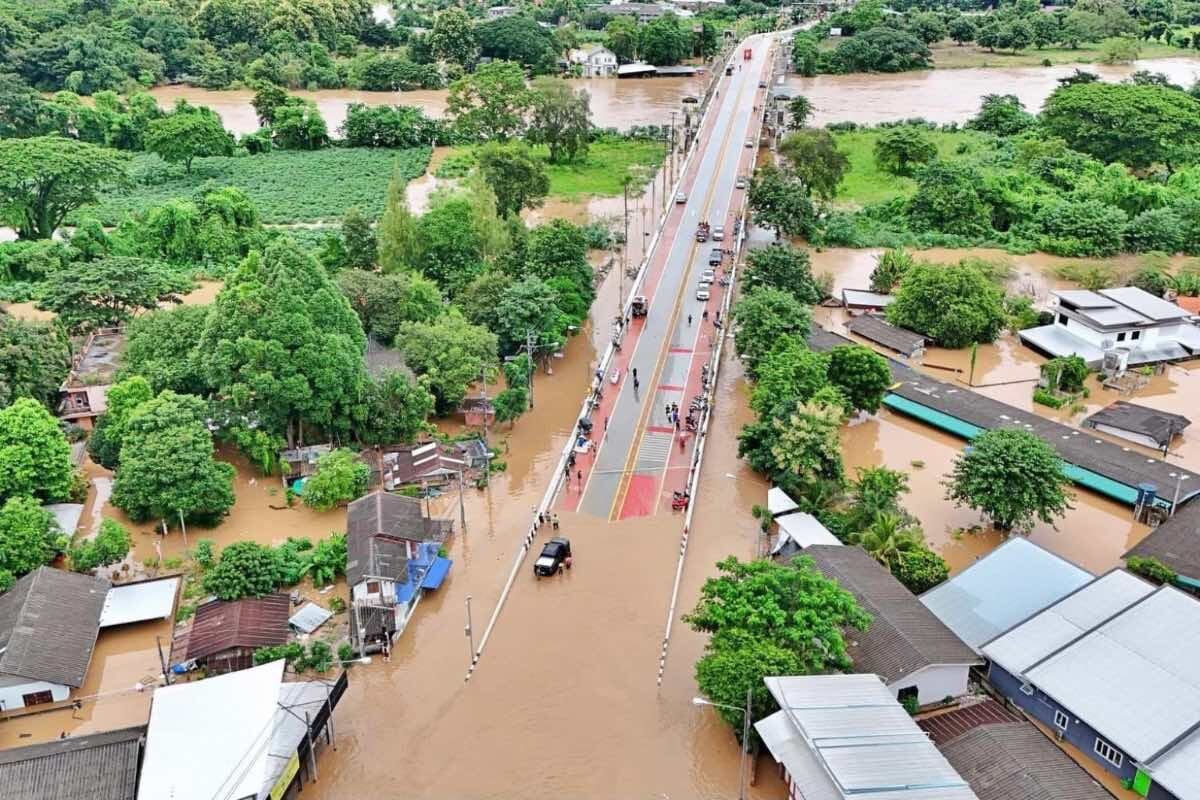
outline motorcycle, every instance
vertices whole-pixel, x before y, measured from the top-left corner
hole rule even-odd
[[[689,504],[690,496],[686,491],[676,491],[673,493],[672,504],[672,510],[685,510]]]

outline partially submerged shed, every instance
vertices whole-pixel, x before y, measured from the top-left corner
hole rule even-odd
[[[1145,446],[1159,449],[1165,454],[1176,436],[1181,434],[1190,424],[1190,420],[1184,416],[1118,400],[1083,420],[1083,425]]]
[[[288,594],[276,593],[257,598],[249,597],[234,601],[214,600],[197,607],[193,623],[182,648],[183,661],[194,661],[196,666],[203,667],[210,673],[226,673],[253,667],[253,654],[258,648],[286,644],[289,637],[288,623],[290,603]]]
[[[99,623],[101,628],[147,621],[174,618],[177,597],[181,578],[176,575],[113,586],[106,595]]]
[[[905,358],[916,358],[924,352],[926,341],[924,337],[912,331],[892,325],[880,316],[875,314],[864,314],[850,320],[847,327],[850,332],[896,353]]]
[[[880,312],[894,301],[894,296],[889,294],[859,289],[842,289],[842,304],[849,312]]]
[[[781,515],[776,518],[779,530],[779,535],[770,553],[777,558],[788,559],[814,545],[826,545],[837,546],[842,544],[815,516],[804,512],[794,512]]]

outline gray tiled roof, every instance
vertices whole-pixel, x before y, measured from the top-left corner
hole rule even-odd
[[[1162,523],[1132,548],[1124,554],[1124,559],[1133,556],[1157,559],[1181,576],[1200,581],[1200,501],[1194,501],[1183,507],[1173,516]]]
[[[813,558],[819,570],[854,595],[873,619],[867,632],[851,632],[850,638],[856,640],[848,649],[857,672],[878,674],[889,684],[930,665],[979,664],[982,660],[886,569],[859,546],[813,545],[804,552]]]
[[[84,736],[75,736],[42,744],[0,751],[0,792],[6,800],[134,800],[136,796],[139,756],[146,727],[140,726]]]
[[[452,525],[451,521],[429,518],[424,515],[421,500],[381,491],[375,491],[350,503],[347,510],[347,539],[356,539],[363,536],[383,535],[413,541],[432,541],[444,539]]]
[[[110,583],[103,579],[42,566],[19,580],[0,599],[0,675],[12,675],[74,687],[82,685],[89,665],[99,628],[99,622]]]
[[[1089,427],[1103,425],[1127,431],[1143,434],[1152,438],[1162,446],[1168,444],[1176,434],[1180,434],[1191,423],[1187,417],[1119,400],[1083,420],[1083,425]]]
[[[1112,796],[1046,736],[1029,722],[981,725],[939,747],[943,754],[962,777],[966,779],[980,800],[1112,800]]]
[[[849,321],[847,325],[848,330],[855,334],[906,356],[916,352],[925,346],[925,337],[910,330],[891,325],[878,315],[864,314]]]

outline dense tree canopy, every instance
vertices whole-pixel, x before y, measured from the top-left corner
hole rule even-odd
[[[76,140],[57,136],[44,136],[32,138],[0,140],[0,214],[4,221],[16,228],[22,239],[49,239],[68,213],[97,199],[100,189],[125,180],[128,157],[115,151]]]
[[[164,303],[179,303],[182,295],[193,286],[190,279],[164,264],[141,258],[111,255],[89,263],[86,268],[68,267],[51,273],[43,285],[37,307],[56,313],[60,322],[73,332],[84,332],[98,328],[117,326],[129,320],[138,312],[155,309]]]
[[[586,155],[592,130],[590,95],[585,89],[575,89],[564,80],[548,77],[539,77],[532,82],[530,94],[530,112],[526,137],[531,143],[544,145],[548,148],[550,161],[556,163],[575,160]]]
[[[59,389],[70,368],[70,356],[67,342],[59,328],[48,324],[24,322],[0,312],[0,409],[20,397],[30,397],[50,407],[57,399]]]
[[[188,109],[179,110],[167,116],[150,122],[145,134],[144,148],[171,163],[184,163],[186,173],[191,173],[193,159],[197,157],[230,155],[234,146],[231,135],[225,130],[219,117],[207,109]]]
[[[782,342],[791,337],[806,338],[811,328],[811,313],[808,307],[787,292],[768,287],[752,291],[739,300],[733,310],[735,330],[735,347],[739,357],[746,363],[748,371],[753,375],[760,360]]]
[[[480,172],[497,197],[498,211],[502,216],[516,214],[527,208],[535,208],[541,205],[549,190],[550,184],[543,163],[535,157],[528,146],[522,142],[489,142],[478,150],[476,157]]]
[[[469,385],[480,378],[485,369],[493,369],[497,360],[497,337],[488,330],[468,323],[455,309],[435,320],[426,323],[408,322],[401,325],[397,343],[409,367],[428,381],[428,387],[436,399],[436,407],[439,413],[447,413],[456,409],[465,395]]]
[[[918,263],[908,270],[892,304],[887,307],[887,318],[892,324],[919,332],[929,337],[940,346],[954,348],[974,343],[993,341],[1003,328],[1004,314],[1001,291],[977,268],[971,265],[937,265]]]
[[[290,445],[304,438],[303,430],[349,432],[353,420],[361,415],[366,379],[363,357],[366,342],[363,330],[348,301],[312,256],[300,250],[292,240],[283,237],[271,243],[263,254],[252,253],[225,285],[215,301],[198,345],[206,380],[223,400],[272,434],[284,436]]]
[[[59,502],[67,499],[71,491],[74,472],[70,447],[57,421],[41,403],[29,398],[20,398],[8,406],[0,409],[0,502],[15,496],[35,497],[44,502]]]
[[[769,246],[749,250],[745,275],[746,284],[751,287],[769,287],[787,292],[803,305],[814,305],[822,299],[822,292],[812,275],[811,260],[806,250],[784,245],[773,244]]]
[[[206,394],[208,386],[202,367],[202,359],[196,351],[197,334],[204,329],[210,308],[203,305],[181,305],[173,308],[152,311],[134,318],[126,328],[126,344],[122,354],[122,366],[118,376],[123,378],[135,375],[145,378],[155,393],[169,389],[181,394]]]
[[[957,457],[946,482],[947,498],[985,513],[999,530],[1029,530],[1038,521],[1051,524],[1071,508],[1063,462],[1052,447],[1033,433],[1014,429],[997,429],[984,432],[974,439],[971,446]]]
[[[43,509],[38,501],[29,497],[10,497],[0,505],[0,592],[7,591],[15,580],[49,562],[66,547],[68,537],[62,533],[49,510]]]
[[[849,165],[847,157],[838,149],[829,132],[823,129],[802,129],[786,135],[779,148],[781,154],[788,161],[791,172],[801,180],[808,191],[826,201],[833,199]]]
[[[343,447],[321,455],[318,459],[315,472],[305,482],[302,495],[304,504],[318,511],[327,511],[349,502],[366,493],[370,476],[370,469],[355,452]]]
[[[523,72],[519,64],[506,61],[493,61],[478,68],[474,73],[464,76],[451,84],[447,104],[447,111],[460,135],[481,140],[496,139],[503,141],[518,135],[523,131],[531,94],[526,86]]]

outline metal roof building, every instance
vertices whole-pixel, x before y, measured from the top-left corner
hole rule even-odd
[[[894,302],[894,295],[858,289],[842,289],[842,304],[846,309],[863,311],[868,310],[879,311]]]
[[[1024,620],[1093,580],[1091,573],[1019,536],[1013,536],[998,548],[948,580],[921,595],[920,601],[965,643],[977,652],[984,643],[998,636]]]
[[[138,769],[146,727],[139,726],[94,734],[74,736],[41,744],[0,751],[0,794],[7,800],[135,800],[137,793]]]
[[[876,800],[975,800],[975,793],[894,698],[877,675],[855,674],[764,678],[766,684],[781,710],[754,725],[778,763],[784,768],[792,794],[810,800],[839,800],[868,795]]]
[[[1190,420],[1183,416],[1119,400],[1083,420],[1082,425],[1150,447],[1166,451],[1176,435],[1180,435],[1190,424]]]
[[[101,628],[133,623],[174,617],[176,599],[181,579],[178,575],[139,581],[114,586],[107,591],[99,623]]]
[[[872,616],[867,632],[849,631],[847,637],[848,650],[856,670],[879,675],[893,692],[916,690],[917,701],[923,705],[966,693],[970,666],[982,664],[982,659],[928,609],[884,567],[858,546],[812,545],[803,554],[812,557],[818,569],[853,594],[864,610]]]
[[[847,329],[852,333],[899,354],[906,358],[913,358],[921,354],[924,350],[926,342],[925,337],[912,331],[892,325],[877,314],[864,314],[850,320],[847,324]]]
[[[1161,562],[1177,573],[1177,581],[1200,589],[1200,504],[1193,503],[1182,508],[1152,531],[1136,545],[1124,554],[1125,559],[1132,557],[1153,558]]]
[[[210,672],[244,669],[252,664],[253,650],[263,647],[285,644],[289,638],[288,617],[290,602],[287,594],[276,593],[257,598],[248,597],[233,601],[214,600],[200,605],[196,610],[194,620],[183,646],[184,659],[206,663]]]
[[[788,557],[815,545],[825,545],[840,546],[841,542],[819,521],[813,515],[803,512],[782,514],[776,518],[779,529],[779,536],[770,553],[774,556]]]

